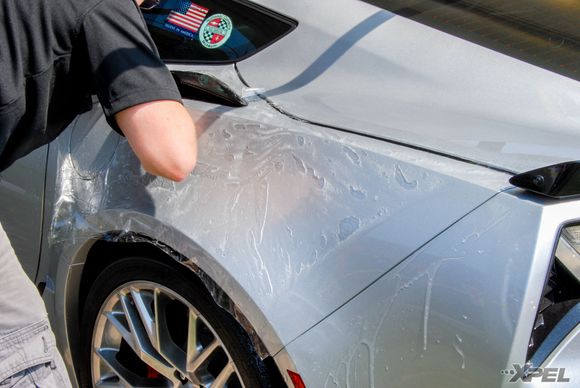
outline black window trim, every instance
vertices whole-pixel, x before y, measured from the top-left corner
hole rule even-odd
[[[297,28],[299,24],[297,20],[288,16],[260,5],[254,3],[247,0],[231,0],[231,2],[250,8],[265,15],[276,19],[286,24],[290,27],[285,33],[280,35],[276,38],[269,41],[269,42],[258,49],[250,53],[231,60],[227,59],[221,60],[205,60],[183,59],[162,59],[165,64],[181,64],[204,65],[208,64],[211,65],[223,65],[234,64],[244,60],[260,52],[285,37]],[[160,27],[151,26],[155,29]]]

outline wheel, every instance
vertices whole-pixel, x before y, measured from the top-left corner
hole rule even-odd
[[[169,264],[146,258],[126,258],[112,264],[99,275],[88,294],[81,325],[81,340],[84,358],[81,365],[81,387],[184,387],[239,388],[270,387],[265,367],[245,333],[233,318],[215,303],[205,288],[184,267],[182,271]]]

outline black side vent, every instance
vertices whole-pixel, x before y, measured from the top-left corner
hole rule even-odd
[[[235,107],[247,106],[247,102],[231,88],[225,83],[210,74],[206,74],[195,72],[171,71],[181,94],[184,99],[188,99],[201,101]]]
[[[568,198],[580,196],[580,161],[571,161],[541,168],[516,175],[510,179],[510,183],[517,187],[553,198]]]
[[[558,260],[554,260],[553,264],[543,291],[539,306],[538,311],[530,339],[526,360],[529,362],[546,338],[565,315],[576,305],[580,302],[580,288],[576,279]],[[533,365],[536,367],[540,365]]]

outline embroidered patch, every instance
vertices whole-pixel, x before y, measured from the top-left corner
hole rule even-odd
[[[226,43],[232,32],[233,28],[233,24],[230,18],[223,14],[215,14],[206,19],[199,31],[199,38],[202,45],[209,49],[214,49],[219,47]]]
[[[191,39],[194,39],[209,10],[187,0],[179,0],[177,7],[173,10],[171,10],[167,18],[164,26],[166,29],[185,36]]]

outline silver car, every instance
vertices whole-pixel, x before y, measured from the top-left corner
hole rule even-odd
[[[55,142],[27,157],[2,174],[0,217],[25,268],[41,290],[72,378],[81,387],[269,387],[314,388],[359,387],[580,387],[580,163],[580,7],[577,2],[524,1],[348,0],[321,1],[243,0],[164,0],[143,14],[161,54],[170,67],[199,130],[199,163],[192,175],[180,184],[146,174],[124,139],[108,128],[99,106],[77,118]]]

